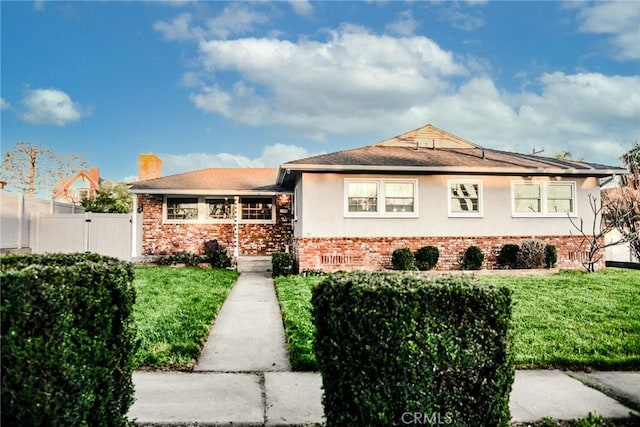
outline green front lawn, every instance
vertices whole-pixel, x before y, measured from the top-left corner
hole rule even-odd
[[[496,275],[479,276],[480,281],[506,286],[513,291],[513,349],[517,366],[521,368],[546,368],[551,367],[617,369],[640,369],[640,272],[631,270],[607,269],[591,274],[580,272],[566,272],[545,276],[519,275],[508,276]],[[323,278],[316,277],[288,276],[275,279],[276,288],[282,311],[291,363],[294,370],[317,370],[313,347],[314,327],[311,318],[311,288]]]
[[[134,285],[137,292],[133,315],[140,341],[140,347],[134,358],[137,368],[176,369],[191,369],[196,362],[211,326],[229,291],[237,279],[236,271],[205,268],[183,267],[155,267],[135,267]]]

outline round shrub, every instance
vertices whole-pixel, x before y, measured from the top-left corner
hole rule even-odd
[[[548,245],[546,246],[545,247],[545,260],[544,260],[546,268],[551,268],[555,266],[557,263],[557,250],[555,246],[553,245]]]
[[[392,265],[394,270],[415,270],[414,257],[412,251],[408,247],[394,250],[392,254]]]
[[[430,270],[435,267],[438,261],[439,257],[439,251],[437,247],[433,246],[427,246],[419,249],[418,250],[415,255],[415,265],[419,270],[423,271]]]
[[[542,241],[535,239],[527,239],[522,242],[517,257],[518,262],[517,263],[519,268],[531,269],[534,268],[542,268],[545,264],[545,245]]]
[[[498,264],[501,268],[505,268],[512,269],[517,268],[517,255],[520,249],[519,245],[515,244],[505,244],[501,249],[497,259]]]
[[[463,270],[479,270],[481,267],[484,259],[484,255],[481,249],[477,246],[469,246],[465,252],[462,262],[462,266]]]

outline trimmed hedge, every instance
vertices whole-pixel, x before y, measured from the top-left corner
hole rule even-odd
[[[415,254],[415,263],[417,268],[422,271],[430,270],[435,267],[438,261],[440,253],[438,248],[434,246],[426,246],[417,250]]]
[[[466,249],[463,258],[461,262],[461,266],[463,270],[479,270],[481,267],[484,259],[484,255],[481,249],[477,246],[471,246]]]
[[[520,249],[519,245],[515,244],[505,244],[501,249],[499,254],[497,258],[498,265],[502,268],[514,269],[518,267],[517,259],[518,253]]]
[[[410,248],[406,247],[407,248],[403,248],[395,249],[392,253],[392,265],[394,270],[400,270],[404,271],[411,270],[416,270],[416,267],[414,263],[414,256]]]
[[[434,420],[458,426],[507,426],[510,420],[509,395],[514,376],[514,366],[509,350],[509,325],[511,314],[511,297],[509,289],[483,286],[467,278],[443,277],[432,279],[406,274],[372,273],[355,272],[331,274],[312,291],[313,314],[316,330],[315,352],[323,379],[323,403],[327,426],[376,426],[405,425],[414,421]]]
[[[553,268],[557,263],[558,256],[557,255],[557,250],[556,246],[552,245],[546,245],[545,248],[545,255],[544,262],[546,267],[549,268]]]
[[[1,313],[1,377],[2,425],[23,425],[80,426],[95,425],[114,426],[127,425],[127,412],[133,401],[132,358],[137,346],[131,314],[135,297],[132,265],[115,259],[94,254],[52,254],[48,255],[11,255],[0,258],[0,284],[2,292]]]

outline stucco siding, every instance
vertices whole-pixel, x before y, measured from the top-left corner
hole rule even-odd
[[[435,237],[458,236],[494,236],[569,235],[573,228],[565,215],[554,217],[515,217],[512,213],[512,181],[555,182],[575,182],[575,217],[577,223],[582,216],[587,227],[593,223],[593,214],[588,202],[588,194],[599,195],[599,187],[596,178],[499,176],[405,175],[400,176],[325,174],[304,173],[298,185],[297,201],[299,212],[295,226],[295,237],[400,237],[431,236]],[[346,217],[344,211],[346,179],[379,179],[398,178],[417,181],[417,217]],[[450,217],[448,205],[448,183],[450,179],[482,181],[482,217]]]

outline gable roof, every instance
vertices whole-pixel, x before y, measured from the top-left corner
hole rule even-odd
[[[579,161],[558,159],[529,154],[522,154],[484,148],[429,124],[422,127],[368,146],[315,156],[285,163],[281,166],[277,183],[287,186],[292,183],[291,172],[403,173],[433,174],[437,173],[456,174],[510,175],[577,175],[595,177],[607,176],[626,172],[623,168]]]
[[[57,181],[52,192],[52,198],[55,200],[67,200],[71,201],[71,196],[72,186],[81,180],[83,188],[87,188],[95,192],[95,191],[100,189],[101,180],[99,176],[99,171],[97,168],[93,168],[88,172],[81,170],[69,177],[63,177]]]
[[[278,172],[278,168],[209,168],[200,170],[136,182],[131,185],[130,190],[133,193],[156,194],[226,195],[257,194],[273,194],[282,190],[275,183]]]

